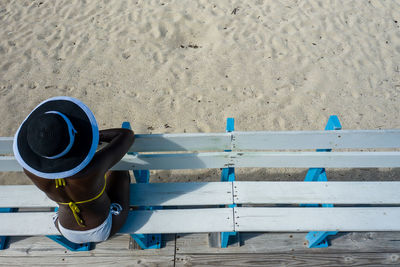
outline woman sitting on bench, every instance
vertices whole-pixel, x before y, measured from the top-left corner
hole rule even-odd
[[[25,173],[39,189],[46,193],[48,197],[59,204],[59,208],[54,218],[55,225],[62,235],[70,241],[75,243],[98,242],[104,241],[118,231],[124,223],[129,213],[129,194],[130,176],[128,171],[109,171],[127,152],[133,143],[134,135],[132,131],[127,129],[112,129],[99,131],[94,115],[86,105],[77,99],[66,97],[54,97],[43,102],[33,110],[20,126],[14,138],[13,148],[15,157],[24,169]],[[99,143],[104,142],[108,143],[105,147],[97,151]]]

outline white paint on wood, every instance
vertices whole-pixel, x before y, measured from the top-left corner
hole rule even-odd
[[[0,155],[3,154],[13,154],[13,137],[0,137]]]
[[[287,149],[320,149],[331,148],[335,149],[348,148],[396,148],[400,147],[400,129],[390,129],[386,130],[351,130],[329,131],[270,131],[248,132],[216,133],[194,133],[172,134],[141,134],[135,135],[136,139],[129,152],[152,152],[175,151],[221,151],[230,149],[235,150],[264,150]],[[0,137],[0,154],[13,154],[12,147],[13,137]]]
[[[52,217],[56,213],[52,212],[16,212],[14,213],[0,213],[0,236],[24,236],[47,235],[58,235],[60,234],[54,225]]]
[[[240,207],[235,209],[235,230],[245,232],[295,232],[318,231],[400,231],[400,226],[398,222],[400,218],[400,208],[396,207],[369,208],[260,208]],[[189,233],[233,231],[233,208],[217,208],[215,209],[195,209],[139,211],[132,211],[120,233]],[[53,212],[18,212],[16,213],[0,213],[0,236],[49,235],[58,234],[52,220]]]
[[[205,153],[190,153],[168,154],[127,155],[111,169],[114,170],[140,170],[144,169],[153,170],[192,169],[239,167],[298,168],[364,168],[387,167],[400,167],[400,152],[209,152]],[[6,156],[0,157],[0,171],[22,171],[21,167],[17,162],[14,157]]]
[[[130,205],[135,206],[181,206],[224,205],[233,204],[233,197],[236,204],[311,204],[315,203],[328,204],[400,204],[400,182],[260,182],[249,182],[233,181],[234,190],[232,193],[232,182],[178,183],[164,183],[130,184]],[[18,207],[23,208],[54,207],[58,206],[34,185],[5,185],[0,187],[0,208]]]
[[[246,232],[296,232],[319,231],[400,231],[400,207],[386,207],[372,208],[368,207],[356,208],[343,208],[339,207],[329,208],[313,208],[309,207],[297,208],[266,208],[234,207],[235,217],[235,230]]]
[[[175,169],[192,169],[215,168],[220,168],[226,165],[229,160],[229,156],[228,152],[212,152],[208,153],[191,153],[169,154],[155,154],[127,155],[118,163],[111,170],[124,170],[131,169],[135,170],[148,169],[168,170]]]
[[[392,130],[347,130],[325,131],[274,131],[258,132],[233,132],[233,149],[240,150],[273,150],[288,149],[292,150],[301,149],[324,149],[363,148],[400,148],[400,129],[394,129]]]
[[[400,204],[400,182],[243,182],[233,182],[235,196],[234,201],[238,204],[297,204],[301,203],[306,204],[322,203],[323,204]]]
[[[281,168],[363,168],[386,167],[400,167],[400,152],[241,152],[230,152],[230,159],[229,166],[234,167],[258,167]]]
[[[233,231],[233,208],[208,208],[206,209],[192,209],[170,210],[137,211],[130,212],[127,221],[120,231],[122,233],[189,233],[212,232],[222,232]]]
[[[223,151],[231,148],[231,135],[228,133],[187,133],[183,134],[147,134],[135,135],[135,141],[130,150],[130,152],[153,152],[176,151]]]
[[[17,161],[14,156],[0,156],[0,170],[1,172],[14,171],[22,171],[22,168]]]
[[[222,205],[233,204],[232,182],[212,182],[208,183],[162,183],[130,184],[130,205],[135,206],[181,206]],[[56,207],[57,205],[54,201],[50,200],[47,196],[34,185],[5,185],[0,187],[0,208],[4,208],[17,207],[21,208]]]
[[[233,231],[233,208],[216,208],[214,209],[192,209],[170,210],[139,210],[130,212],[125,224],[120,231],[120,233],[188,233],[215,232]],[[17,212],[15,213],[0,213],[0,236],[17,236],[54,235],[60,234],[54,226],[52,218],[55,212]]]
[[[151,183],[147,184],[143,183],[139,184],[131,184],[130,201],[131,205],[140,206],[183,206],[188,205],[192,206],[201,205],[225,205],[233,203],[232,184],[231,182],[208,182],[203,183]]]
[[[45,195],[46,194],[33,185],[0,185],[0,208],[27,208],[50,207],[55,207],[58,205],[53,201],[51,200]]]
[[[280,168],[284,167],[291,168],[360,168],[387,167],[400,167],[400,152],[212,152],[208,153],[194,153],[172,154],[159,154],[132,156],[126,156],[112,168],[118,170],[134,169],[138,170],[143,169],[162,169],[166,170],[173,169],[192,169],[215,168],[238,167],[259,167]]]

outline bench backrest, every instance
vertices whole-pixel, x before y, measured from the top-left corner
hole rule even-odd
[[[356,130],[322,131],[249,132],[183,134],[160,134],[136,135],[136,140],[129,152],[138,154],[125,156],[113,169],[117,170],[192,169],[238,167],[265,167],[320,168],[324,167],[331,168],[351,168],[356,167],[360,168],[381,167],[400,167],[400,151],[365,152],[361,151],[331,152],[297,151],[301,150],[328,149],[340,150],[345,149],[359,150],[372,149],[398,150],[400,146],[400,129],[394,130]],[[0,144],[0,161],[0,171],[21,171],[21,168],[12,155],[12,137],[0,137]],[[265,152],[269,150],[275,152]]]

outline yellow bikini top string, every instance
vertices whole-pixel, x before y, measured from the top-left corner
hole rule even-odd
[[[65,179],[61,178],[62,179],[55,179],[56,188],[63,187],[65,187],[66,184]]]
[[[80,204],[87,203],[93,201],[97,199],[105,192],[106,186],[106,178],[107,178],[106,174],[104,175],[105,181],[103,188],[100,193],[96,196],[90,199],[82,201],[72,202],[57,202],[58,204],[63,205],[68,205],[73,213],[75,219],[79,226],[84,227],[85,227],[85,225],[83,221],[79,216],[80,210],[76,204]],[[64,179],[56,179],[56,184],[56,188],[63,186],[65,186],[65,182]],[[61,181],[57,181],[58,180],[63,180]]]

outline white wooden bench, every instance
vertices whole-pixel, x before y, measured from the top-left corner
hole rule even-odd
[[[400,182],[321,182],[315,183],[293,182],[234,182],[181,183],[157,183],[131,184],[131,195],[130,202],[132,206],[157,206],[163,209],[131,211],[125,225],[119,234],[188,233],[215,232],[293,232],[324,231],[400,231]],[[389,130],[294,131],[290,132],[235,132],[208,134],[164,134],[136,135],[136,140],[130,151],[134,155],[127,155],[112,168],[116,170],[158,170],[253,167],[260,168],[389,168],[400,167],[400,129]],[[7,186],[0,186],[0,208],[20,208],[20,212],[0,213],[0,236],[59,235],[52,221],[54,203],[35,187],[23,185]],[[23,171],[12,155],[12,137],[1,137],[0,142],[0,171]],[[305,204],[336,204],[342,206],[333,208],[299,207],[298,203]],[[345,150],[340,152],[298,151],[327,148]],[[384,151],[361,151],[367,149],[383,149]],[[39,208],[46,211],[35,211]]]

